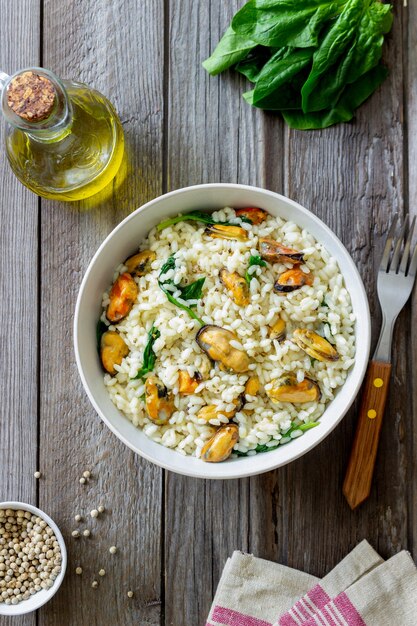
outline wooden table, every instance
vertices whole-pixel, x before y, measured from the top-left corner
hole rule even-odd
[[[347,245],[365,282],[372,309],[374,345],[381,322],[374,281],[384,236],[394,211],[417,213],[417,177],[412,175],[417,158],[417,3],[396,2],[394,27],[384,51],[391,73],[383,87],[361,108],[354,123],[312,133],[291,131],[276,117],[250,108],[241,97],[244,81],[232,74],[210,79],[201,66],[243,0],[112,0],[23,0],[2,2],[0,18],[0,68],[9,73],[28,65],[43,65],[62,77],[80,79],[111,97],[121,117],[127,138],[127,178],[117,177],[110,198],[97,197],[76,206],[41,200],[22,187],[8,168],[4,154],[1,160],[1,299],[0,500],[13,499],[36,503],[55,519],[64,532],[69,552],[69,567],[63,586],[52,602],[35,614],[11,620],[0,618],[1,626],[56,626],[203,625],[226,558],[237,548],[322,576],[364,537],[387,558],[403,548],[416,551],[417,523],[416,445],[417,365],[416,307],[409,304],[399,317],[394,339],[393,379],[371,499],[359,510],[351,513],[342,495],[341,484],[352,440],[357,407],[353,408],[339,427],[316,449],[287,467],[258,477],[227,482],[194,480],[165,472],[133,454],[113,436],[96,415],[81,386],[74,359],[72,329],[75,302],[81,279],[95,250],[109,232],[136,207],[168,190],[204,182],[239,182],[262,186],[289,195],[323,219]],[[75,540],[71,536],[77,512],[85,516],[92,538]],[[94,522],[87,513],[103,502],[107,513]],[[96,591],[90,585],[101,566],[108,571]],[[83,487],[78,480],[86,468],[94,477]],[[113,543],[120,549],[114,557],[107,550]],[[83,576],[75,576],[75,566],[83,565]],[[43,476],[37,482],[32,474],[39,468]],[[134,599],[127,599],[127,589],[135,590]]]

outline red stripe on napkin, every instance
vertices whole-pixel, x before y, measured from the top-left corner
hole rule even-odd
[[[224,626],[272,626],[270,623],[236,611],[219,606],[216,606],[211,616],[212,621],[217,622]]]
[[[343,616],[350,626],[366,626],[366,625],[360,614],[352,603],[347,595],[343,592],[336,597],[333,602],[335,606],[338,610]]]
[[[308,603],[302,598],[286,613],[278,619],[279,626],[299,626],[307,620],[311,619],[312,614],[326,605],[331,599],[330,597],[319,584],[318,584],[309,591],[306,595],[308,599]]]

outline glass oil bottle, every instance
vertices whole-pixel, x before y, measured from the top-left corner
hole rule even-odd
[[[102,190],[116,175],[122,162],[124,147],[123,129],[113,106],[102,94],[81,83],[73,81],[62,81],[51,72],[42,68],[29,68],[20,71],[10,77],[0,72],[0,87],[2,91],[2,110],[8,125],[6,136],[6,151],[11,168],[19,180],[33,192],[46,198],[70,201],[85,199]]]

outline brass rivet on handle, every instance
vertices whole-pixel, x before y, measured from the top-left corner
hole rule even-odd
[[[382,379],[380,378],[375,378],[373,382],[374,386],[377,388],[378,388],[382,387],[384,383]]]
[[[375,418],[377,414],[375,410],[374,409],[370,409],[369,411],[368,409],[367,415],[370,419],[374,419]]]

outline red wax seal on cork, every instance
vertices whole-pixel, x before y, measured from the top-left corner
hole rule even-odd
[[[26,71],[13,78],[10,82],[7,89],[7,102],[9,107],[14,113],[27,122],[38,122],[46,119],[50,116],[55,104],[57,94],[54,86],[50,79],[33,71]]]

